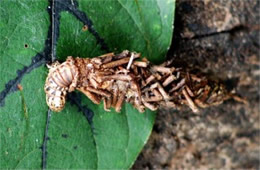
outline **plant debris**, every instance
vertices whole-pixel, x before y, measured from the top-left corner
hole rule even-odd
[[[232,98],[241,102],[246,102],[233,93],[226,90],[225,86],[217,81],[208,79],[207,77],[199,74],[191,74],[183,68],[176,68],[172,66],[172,61],[167,61],[160,65],[153,65],[145,58],[139,60],[142,54],[126,50],[119,54],[110,53],[94,58],[76,58],[68,57],[66,61],[61,64],[56,62],[49,66],[50,70],[45,85],[46,98],[48,106],[54,111],[60,112],[65,107],[65,99],[67,92],[71,92],[76,89],[86,95],[93,103],[98,104],[103,100],[105,110],[110,112],[110,108],[114,108],[116,112],[120,112],[123,102],[131,103],[140,112],[144,112],[146,108],[154,111],[161,107],[166,107],[178,109],[185,105],[191,108],[194,113],[200,112],[198,109],[221,104],[225,100]]]

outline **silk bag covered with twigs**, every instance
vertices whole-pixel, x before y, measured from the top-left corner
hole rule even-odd
[[[191,108],[193,112],[198,112],[200,108],[205,108],[213,105],[217,105],[232,97],[239,100],[236,96],[226,90],[224,86],[216,81],[209,80],[204,76],[200,76],[188,73],[182,68],[176,68],[172,66],[170,61],[164,63],[160,65],[152,65],[146,58],[140,59],[140,53],[130,52],[126,50],[119,54],[110,53],[94,58],[78,58],[68,57],[66,61],[61,64],[56,62],[49,66],[49,72],[44,89],[46,93],[46,101],[51,110],[58,112],[64,108],[66,99],[66,93],[78,90],[88,97],[93,103],[98,104],[103,100],[104,104],[104,109],[109,112],[112,107],[119,113],[124,102],[130,103],[140,112],[144,112],[146,108],[154,111],[161,107],[166,107],[179,109],[185,105]]]

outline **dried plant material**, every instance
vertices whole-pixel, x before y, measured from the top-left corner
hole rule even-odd
[[[139,53],[131,52],[126,50],[119,54],[110,53],[91,59],[75,58],[69,57],[64,63],[60,64],[56,62],[49,66],[50,70],[45,84],[46,100],[49,107],[54,111],[61,111],[64,107],[66,94],[77,89],[87,96],[93,103],[98,104],[103,100],[104,102],[104,109],[109,112],[112,107],[119,113],[124,102],[129,102],[140,112],[144,112],[146,108],[153,110],[157,110],[160,106],[179,109],[181,106],[186,105],[192,109],[195,113],[199,112],[199,108],[205,108],[213,105],[217,105],[230,98],[240,101],[245,101],[240,98],[227,91],[222,84],[209,80],[205,77],[201,77],[197,75],[190,74],[180,68],[171,67],[172,61],[168,61],[158,66],[152,65],[145,58],[140,61],[135,60],[141,57]]]
[[[186,100],[188,105],[192,110],[195,114],[196,113],[199,111],[198,108],[193,101],[189,95],[185,88],[183,88],[182,93],[184,96]]]

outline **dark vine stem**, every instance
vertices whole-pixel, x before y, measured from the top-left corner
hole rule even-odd
[[[42,150],[42,169],[46,169],[47,161],[47,142],[49,138],[48,137],[48,132],[49,126],[51,115],[51,110],[49,109],[48,108],[47,117],[45,130],[43,143]]]
[[[51,41],[52,39],[51,46],[51,59],[53,63],[56,58],[56,44],[54,44],[55,38],[58,38],[58,36],[55,36],[56,31],[55,30],[55,14],[56,16],[55,11],[55,0],[52,1],[51,14],[51,19],[52,23],[51,21],[52,32],[52,36]]]
[[[48,6],[48,8],[51,7],[51,11],[50,15],[51,21],[51,54],[51,61],[53,62],[55,60],[56,52],[55,47],[56,45],[54,43],[56,37],[55,34],[55,22],[52,21],[55,21],[55,0],[53,0],[49,2],[50,6]],[[48,109],[47,114],[47,116],[45,128],[43,140],[42,153],[42,169],[45,170],[47,165],[47,149],[48,133],[51,116],[51,112],[52,113],[50,109]]]
[[[46,42],[46,46],[51,56],[49,57],[48,53],[44,53],[45,62],[41,64],[45,64],[47,62],[54,62],[56,59],[56,46],[59,36],[60,14],[63,11],[67,11],[71,13],[76,16],[78,20],[79,20],[85,24],[88,25],[90,33],[96,38],[97,42],[101,45],[102,49],[106,51],[108,50],[107,46],[94,28],[92,22],[83,11],[78,10],[76,1],[74,2],[70,0],[49,0],[48,12],[49,12],[51,23],[49,30],[48,38]],[[52,112],[51,112],[50,108],[47,113],[47,116],[45,129],[43,141],[42,152],[42,169],[46,169],[47,163],[47,142],[49,138],[48,133],[50,122]],[[78,108],[83,114],[86,118],[91,127],[92,133],[94,133],[93,128],[92,120],[93,116],[93,112],[85,106],[82,105],[80,97],[71,97],[70,100],[72,100],[71,103],[75,104]]]

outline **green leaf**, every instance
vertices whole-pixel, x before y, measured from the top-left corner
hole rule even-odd
[[[17,91],[14,93],[10,93],[5,99],[4,107],[0,107],[0,168],[41,168],[41,148],[46,119],[46,110],[48,109],[45,103],[45,95],[42,89],[44,81],[46,77],[46,68],[41,66],[24,76],[20,84],[23,86],[23,93]],[[48,3],[45,1],[38,1],[34,3],[35,1],[22,0],[18,1],[2,0],[0,3],[0,54],[0,89],[1,93],[5,89],[5,85],[9,80],[14,79],[17,75],[17,71],[30,64],[33,57],[39,52],[43,51],[48,29],[50,23],[48,14],[46,10]],[[28,110],[28,117],[24,111],[24,105]],[[23,103],[23,98],[25,102]]]
[[[48,70],[44,65],[37,66],[39,53],[47,59],[46,48],[51,46],[48,42],[50,25],[50,17],[47,11],[48,2],[41,0],[36,1],[32,0],[1,0],[0,5],[0,36],[1,40],[0,45],[0,98],[3,102],[3,91],[7,92],[3,105],[0,109],[0,168],[42,168],[42,147],[48,107],[45,102],[45,95],[43,88]],[[57,56],[60,61],[65,60],[67,56],[94,57],[110,51],[120,52],[126,49],[139,52],[154,62],[162,61],[170,45],[172,34],[172,27],[175,4],[174,0],[163,1],[159,0],[152,0],[148,1],[142,0],[129,1],[123,0],[111,0],[107,1],[99,0],[81,0],[79,1],[71,1],[76,7],[70,4],[70,8],[63,8],[63,12],[57,11],[60,15],[59,23],[55,23],[59,30],[57,43],[53,45],[57,45]],[[103,111],[103,104],[95,105],[81,94],[82,98],[81,104],[85,105],[94,112],[93,122],[94,132],[84,116],[75,105],[67,103],[65,109],[59,114],[53,113],[50,120],[47,145],[47,168],[74,168],[103,169],[108,168],[125,169],[131,167],[151,133],[156,113],[148,110],[142,114],[128,104],[123,105],[121,113],[115,113],[113,109],[110,113]],[[84,14],[92,21],[94,27],[83,28],[86,21]],[[16,87],[7,85],[17,85],[13,82],[19,83],[23,87],[22,91],[15,91]],[[92,29],[105,41],[103,45],[93,34]],[[105,43],[108,50],[103,49]],[[69,5],[65,0],[63,5]],[[63,6],[58,3],[59,7]]]

